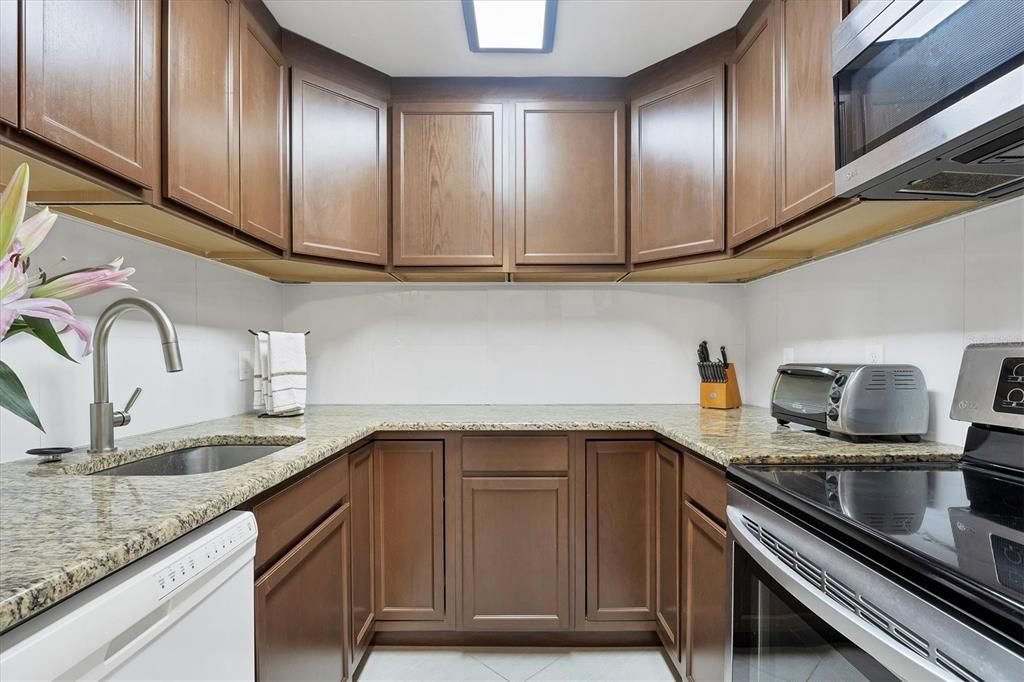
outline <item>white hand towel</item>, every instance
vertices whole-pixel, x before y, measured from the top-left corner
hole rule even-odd
[[[306,390],[307,386],[305,340],[304,333],[269,332],[268,345],[269,367],[270,399],[267,405],[267,413],[274,415],[303,414],[306,403]]]

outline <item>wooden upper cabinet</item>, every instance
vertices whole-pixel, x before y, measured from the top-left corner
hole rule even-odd
[[[376,568],[377,620],[444,620],[445,616],[444,453],[443,441],[381,441],[376,444],[375,494],[376,498]]]
[[[240,47],[240,108],[239,119],[241,228],[244,232],[283,249],[288,245],[290,218],[288,160],[288,76],[286,63],[279,49],[245,8],[241,14]]]
[[[681,82],[635,100],[632,104],[631,181],[631,254],[633,264],[723,250],[725,243],[725,147],[724,66],[716,66]]]
[[[835,149],[833,86],[831,71],[831,34],[842,18],[842,0],[784,0],[779,3],[781,64],[777,161],[777,223],[783,223],[834,197]]]
[[[473,477],[463,479],[462,502],[462,545],[461,578],[462,628],[474,630],[563,630],[569,628],[569,548],[568,477]]]
[[[18,0],[0,0],[0,121],[16,127],[18,120]]]
[[[57,0],[37,0],[21,3],[24,27],[23,78],[21,84],[21,126],[28,132],[145,187],[153,187],[156,181],[158,150],[158,90],[157,51],[160,15],[156,0],[65,2]],[[0,48],[4,76],[0,82],[0,91],[9,87],[8,27],[11,1],[3,0],[1,42],[8,44]],[[6,94],[1,101],[6,119],[11,97]]]
[[[394,185],[393,263],[397,266],[500,266],[503,260],[503,221],[502,108],[501,104],[461,103],[398,103],[393,106],[394,133],[392,157],[396,166]]]
[[[292,73],[292,248],[295,253],[382,265],[387,261],[387,106],[385,102],[344,86],[293,68]]]
[[[516,104],[515,139],[515,221],[516,263],[522,265],[625,264],[625,108],[622,102],[537,102]]]
[[[654,616],[654,512],[655,444],[651,441],[589,441],[586,448],[586,619],[591,620],[652,620]]]
[[[265,682],[273,680],[346,680],[349,676],[348,617],[350,508],[346,505],[332,514],[257,580],[255,586],[255,632],[257,679]]]
[[[239,0],[168,0],[166,7],[166,44],[165,49],[166,89],[165,103],[166,149],[165,195],[193,209],[235,227],[240,227],[239,144],[239,61],[238,56]]]
[[[769,6],[738,47],[730,66],[730,106],[727,221],[729,246],[734,247],[773,228],[776,224],[775,156],[776,136],[777,80],[776,19],[774,6]]]

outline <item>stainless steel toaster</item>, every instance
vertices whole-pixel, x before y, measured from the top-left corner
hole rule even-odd
[[[780,424],[796,423],[812,427],[822,432],[843,434],[856,441],[869,438],[898,436],[909,441],[917,441],[927,431],[929,418],[929,401],[924,375],[918,367],[906,364],[784,364],[779,367],[773,387],[771,411]]]

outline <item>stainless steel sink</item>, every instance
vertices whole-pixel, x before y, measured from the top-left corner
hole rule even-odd
[[[173,451],[92,473],[98,476],[175,476],[208,473],[225,470],[245,464],[283,449],[289,445],[213,445]]]

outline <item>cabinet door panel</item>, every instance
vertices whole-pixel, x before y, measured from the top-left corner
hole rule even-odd
[[[680,494],[680,455],[658,444],[656,451],[655,492],[655,583],[656,629],[672,661],[678,661],[680,654],[679,629],[680,587]]]
[[[351,540],[351,563],[352,669],[357,668],[373,635],[376,616],[375,563],[374,530],[375,496],[374,446],[368,445],[350,456]]]
[[[684,523],[685,551],[684,579],[686,606],[685,625],[686,679],[696,681],[725,679],[729,619],[727,609],[726,530],[686,501],[683,515]]]
[[[24,78],[21,84],[22,127],[31,133],[148,188],[155,181],[158,72],[156,50],[159,31],[159,9],[155,0],[80,2],[76,0],[35,0],[21,4],[24,15]],[[4,27],[8,23],[5,8]]]
[[[238,0],[169,0],[166,6],[167,23],[165,56],[166,82],[165,116],[166,126],[166,152],[165,195],[181,203],[235,227],[240,225],[238,107]]]
[[[387,259],[387,106],[385,102],[293,68],[292,81],[292,148],[293,250],[297,253],[383,265]]]
[[[19,101],[18,88],[19,77],[18,72],[18,0],[0,0],[0,122],[7,123],[15,127],[18,123],[18,105]]]
[[[398,165],[395,187],[394,246],[394,264],[409,266],[489,266],[502,264],[502,106],[494,104],[430,104],[409,103],[394,105],[396,129],[393,157]]]
[[[632,107],[632,178],[631,195],[632,262],[637,263],[723,250],[725,242],[725,160],[724,67],[717,66],[685,81],[634,101]]]
[[[785,0],[779,4],[781,54],[778,159],[778,195],[777,200],[778,222],[783,223],[834,197],[835,149],[833,85],[831,74],[831,34],[842,18],[842,0]]]
[[[534,630],[567,629],[569,625],[568,500],[568,479],[564,477],[540,478],[493,477],[463,479],[462,590],[463,628],[471,629]]]
[[[240,169],[241,229],[247,233],[283,249],[287,246],[289,235],[288,127],[287,68],[282,54],[254,19],[245,11],[242,18],[240,42]]]
[[[654,522],[653,515],[655,443],[642,441],[591,441],[586,446],[586,531],[587,565],[586,616],[588,620],[650,620],[654,618]]]
[[[515,200],[516,264],[625,264],[625,210],[624,105],[616,102],[539,102],[516,104],[516,195]]]
[[[445,619],[444,520],[443,441],[381,441],[376,444],[376,535],[378,558],[376,568],[378,620],[441,620]]]
[[[737,246],[773,228],[776,224],[775,172],[777,62],[775,14],[771,6],[739,47],[730,67],[730,99],[729,164],[727,188],[728,201],[727,220],[730,246]]]
[[[304,679],[315,680],[348,680],[348,623],[349,507],[345,506],[330,516],[260,578],[255,585],[256,653],[258,679],[262,682]]]

